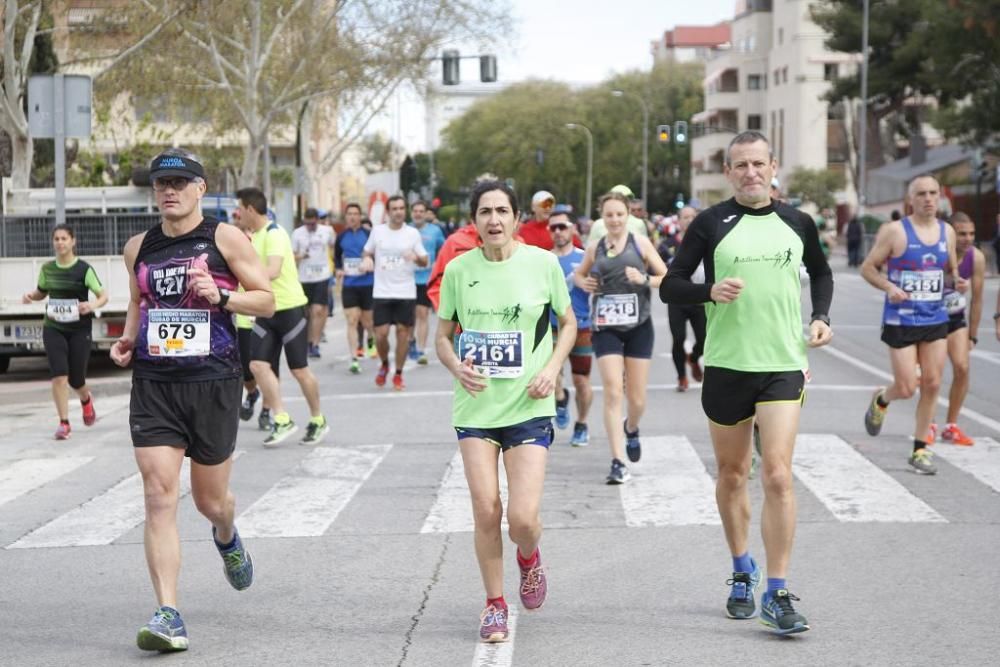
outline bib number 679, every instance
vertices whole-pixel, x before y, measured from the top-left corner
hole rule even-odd
[[[194,324],[164,323],[160,323],[157,330],[158,337],[162,340],[183,338],[189,340],[194,338],[196,330]]]

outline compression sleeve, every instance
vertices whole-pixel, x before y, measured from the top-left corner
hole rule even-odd
[[[810,278],[810,289],[812,305],[812,315],[810,319],[814,318],[818,315],[829,316],[829,312],[832,301],[834,284],[833,275],[821,246],[816,225],[805,215],[807,219],[803,221],[804,235],[803,261]]]
[[[699,214],[689,227],[668,270],[666,280],[662,281],[659,288],[660,299],[665,303],[680,305],[694,305],[711,301],[711,285],[706,271],[706,282],[702,284],[692,282],[691,277],[710,252],[711,246],[711,234],[715,225],[713,219],[704,214]]]

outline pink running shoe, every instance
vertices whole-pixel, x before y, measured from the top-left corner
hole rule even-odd
[[[540,557],[540,552],[536,549],[534,565],[524,565],[518,560],[520,571],[520,598],[522,606],[527,610],[538,610],[545,601],[547,593],[547,581]]]
[[[491,604],[482,612],[481,617],[480,637],[483,642],[490,643],[504,642],[508,640],[509,636],[509,632],[507,623],[508,615],[508,611],[506,607],[500,607]]]
[[[67,423],[60,422],[60,423],[54,435],[56,440],[66,440],[70,438],[71,432],[71,426]]]
[[[81,404],[83,422],[86,426],[90,426],[94,424],[96,420],[96,414],[92,395],[90,399],[86,404]]]

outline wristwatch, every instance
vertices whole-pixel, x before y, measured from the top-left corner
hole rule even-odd
[[[830,326],[830,319],[827,315],[821,314],[813,314],[811,321],[817,321],[817,320],[822,322],[828,326]]]
[[[218,288],[220,299],[217,305],[220,309],[224,309],[228,302],[230,298],[230,291],[225,288]]]

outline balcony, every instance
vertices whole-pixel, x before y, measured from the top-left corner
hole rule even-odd
[[[700,134],[692,133],[691,146],[692,161],[703,160],[717,153],[724,152],[736,132],[725,130],[720,130],[716,128],[705,127]],[[721,171],[721,164],[718,169],[713,169],[710,171]]]

